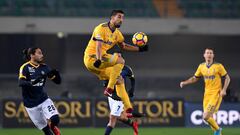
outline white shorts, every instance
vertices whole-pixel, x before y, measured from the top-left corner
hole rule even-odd
[[[31,108],[29,108],[25,107],[26,110],[30,118],[36,127],[41,130],[42,129],[47,126],[47,119],[49,119],[53,116],[59,114],[55,106],[54,105],[52,100],[48,98],[47,100],[46,100],[42,103],[35,107]]]
[[[122,101],[117,101],[109,97],[108,96],[108,100],[111,113],[110,111],[110,114],[114,116],[118,116],[119,117],[124,110],[124,106]]]

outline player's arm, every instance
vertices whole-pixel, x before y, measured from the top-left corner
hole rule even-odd
[[[94,66],[97,68],[99,68],[101,64],[102,56],[102,48],[103,38],[105,34],[104,33],[104,29],[103,31],[102,27],[99,27],[95,28],[95,29],[93,33],[93,40],[96,41],[96,61],[94,62]]]
[[[145,45],[141,47],[131,45],[124,42],[118,44],[121,49],[128,51],[141,52],[148,51],[148,45]]]
[[[196,83],[199,79],[199,77],[194,76],[192,77],[191,77],[188,79],[184,81],[180,82],[180,87],[182,88],[186,85]]]
[[[134,96],[135,86],[135,79],[132,75],[132,77],[129,77],[131,85],[130,90],[129,88],[128,93],[129,97],[133,97]]]
[[[61,77],[59,71],[55,69],[54,69],[50,71],[47,75],[49,79],[53,81],[53,82],[57,84],[61,84]]]
[[[184,81],[180,82],[180,87],[182,88],[186,85],[196,83],[202,75],[201,71],[202,67],[201,64],[200,64],[197,69],[194,75],[195,76],[193,76],[188,79]]]
[[[225,77],[224,84],[222,89],[220,93],[221,96],[225,96],[226,94],[227,89],[230,83],[230,76],[227,74]]]
[[[27,71],[26,66],[21,66],[19,71],[19,75],[18,79],[19,77],[18,85],[21,87],[28,86],[32,86],[32,85],[31,81],[28,81],[27,79],[28,69]]]
[[[220,94],[222,97],[226,95],[226,92],[230,82],[230,77],[227,73],[227,72],[222,64],[220,64],[219,69],[219,73],[221,76],[221,77],[225,78],[222,90],[221,89]]]
[[[21,87],[28,86],[32,86],[32,85],[31,81],[28,81],[24,78],[19,78],[18,85]]]
[[[20,68],[19,75],[19,79],[18,84],[20,87],[31,86],[35,85],[36,84],[41,81],[42,78],[40,77],[37,78],[33,81],[28,80],[27,78],[28,70],[27,71],[25,66],[24,66]]]
[[[94,62],[94,66],[98,68],[100,67],[102,58],[102,42],[100,41],[96,41],[96,61]]]

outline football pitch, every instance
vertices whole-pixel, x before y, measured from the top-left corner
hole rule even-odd
[[[213,135],[212,131],[208,128],[140,128],[139,131],[139,135]],[[62,130],[61,128],[62,135],[103,135],[104,133],[104,128],[63,128]],[[42,135],[44,134],[40,131],[36,129],[0,129],[0,135]],[[111,135],[133,135],[133,131],[129,128],[118,128],[114,129]],[[240,133],[240,128],[224,128],[223,131],[223,135],[239,135]]]

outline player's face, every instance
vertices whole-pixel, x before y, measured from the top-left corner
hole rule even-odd
[[[31,55],[34,61],[38,63],[44,62],[43,61],[43,54],[41,50],[41,49],[38,48],[38,50],[37,48],[34,55]]]
[[[204,55],[205,60],[208,61],[213,61],[214,55],[214,54],[213,50],[209,49],[206,49]]]
[[[116,28],[120,28],[120,27],[122,23],[124,18],[124,14],[120,13],[118,13],[114,16],[112,16],[112,21],[114,24]]]

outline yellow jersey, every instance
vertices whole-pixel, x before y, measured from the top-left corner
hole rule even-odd
[[[92,54],[96,54],[96,41],[98,41],[102,42],[102,55],[107,53],[107,51],[117,44],[120,43],[122,43],[124,40],[124,38],[122,34],[118,28],[117,27],[114,31],[110,29],[109,24],[108,22],[104,22],[106,23],[102,23],[97,26],[96,26],[94,30],[91,38],[85,51],[85,54],[92,55]]]
[[[227,73],[223,65],[219,63],[213,63],[213,64],[209,66],[204,62],[199,65],[197,71],[195,73],[195,77],[201,77],[201,75],[204,79],[205,85],[205,94],[214,94],[219,92],[222,88],[221,76],[222,77],[223,77],[227,75]]]

